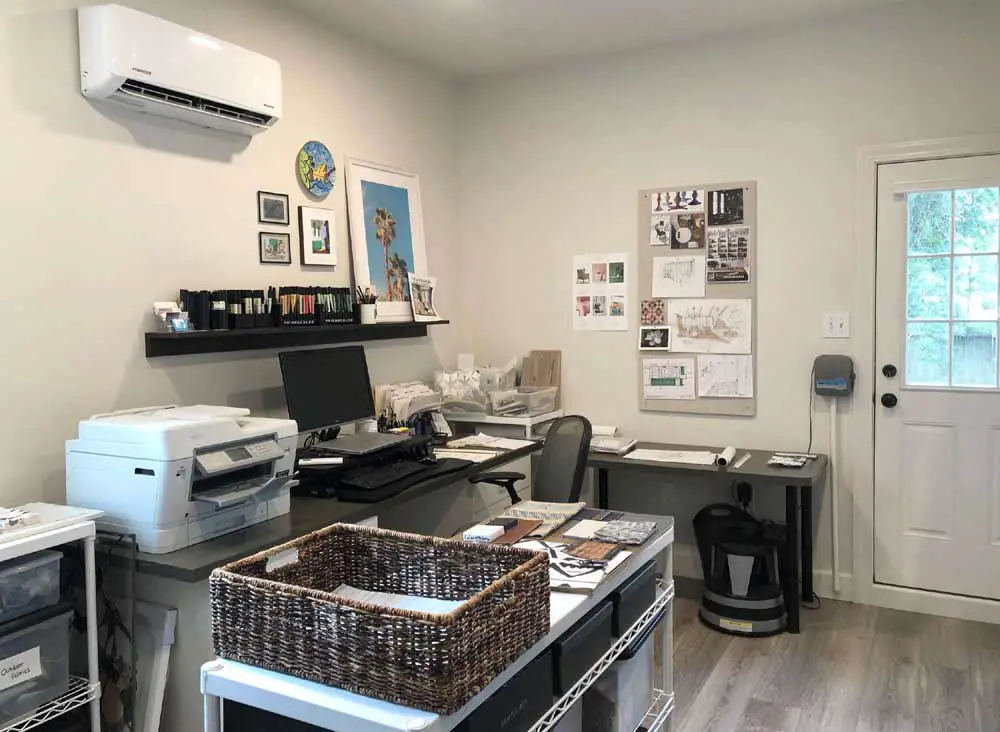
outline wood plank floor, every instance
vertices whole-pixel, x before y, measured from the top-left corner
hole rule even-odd
[[[1000,626],[902,612],[826,600],[818,611],[803,611],[803,634],[759,639],[731,637],[706,628],[697,620],[697,602],[678,597],[675,608],[675,672],[676,710],[672,732],[1000,732]]]

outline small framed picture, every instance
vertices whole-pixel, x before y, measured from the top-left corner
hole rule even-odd
[[[302,265],[335,267],[337,263],[337,257],[335,231],[335,212],[328,209],[300,206],[299,211],[301,261]]]
[[[287,226],[290,222],[289,213],[289,199],[288,195],[262,191],[258,191],[258,221],[262,224],[274,224]]]
[[[260,263],[272,263],[291,264],[290,233],[259,232],[259,259]]]
[[[413,317],[416,322],[427,322],[441,320],[434,305],[434,295],[436,287],[436,277],[424,277],[411,274],[407,277],[413,313]]]
[[[671,348],[671,329],[667,326],[640,326],[639,350],[650,351],[669,351]]]

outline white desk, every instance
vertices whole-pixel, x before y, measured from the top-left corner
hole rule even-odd
[[[222,702],[228,700],[265,710],[327,730],[358,732],[450,732],[481,704],[575,624],[607,598],[615,589],[653,560],[659,561],[658,570],[666,584],[664,591],[631,630],[618,641],[591,670],[565,694],[532,729],[536,732],[549,729],[581,694],[624,649],[631,637],[637,636],[661,611],[667,613],[658,625],[654,639],[660,652],[659,677],[654,683],[661,692],[661,709],[665,718],[672,707],[672,547],[674,536],[674,523],[672,517],[629,515],[629,519],[658,521],[658,532],[589,595],[552,593],[550,631],[456,713],[447,717],[369,698],[343,690],[226,660],[210,662],[201,667],[201,683],[205,708],[205,732],[222,732]]]

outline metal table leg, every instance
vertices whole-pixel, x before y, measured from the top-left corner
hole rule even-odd
[[[812,486],[801,486],[801,523],[802,599],[807,602],[815,601],[813,567],[813,540],[812,501]]]
[[[598,491],[597,502],[598,500],[598,508],[603,509],[608,509],[608,473],[607,469],[602,467],[597,469]]]
[[[788,618],[788,631],[796,634],[800,632],[799,554],[799,521],[798,508],[799,490],[798,486],[786,486],[786,554],[784,591]]]
[[[222,732],[221,709],[223,699],[206,693],[203,697],[204,711],[204,732]]]
[[[98,656],[98,642],[96,576],[95,543],[97,539],[93,536],[88,536],[83,541],[85,574],[86,578],[85,591],[88,661],[88,679],[91,685],[100,684]],[[101,718],[100,693],[90,702],[90,712],[91,728],[93,732],[101,732]]]

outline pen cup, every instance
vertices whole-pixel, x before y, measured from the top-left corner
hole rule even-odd
[[[360,323],[368,325],[376,323],[377,313],[377,304],[360,304]]]

